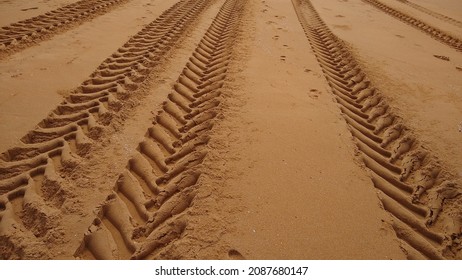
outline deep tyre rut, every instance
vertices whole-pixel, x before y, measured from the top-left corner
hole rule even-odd
[[[99,209],[97,216],[85,234],[80,247],[75,254],[76,258],[89,259],[141,259],[170,258],[162,253],[163,248],[181,238],[188,226],[188,209],[194,201],[196,191],[200,184],[201,164],[207,154],[207,144],[210,138],[209,134],[220,111],[221,97],[220,91],[227,77],[228,65],[232,56],[233,45],[236,38],[245,0],[227,0],[224,4],[184,68],[162,108],[157,114],[152,126],[148,130],[144,139],[138,146],[136,153],[128,162],[126,169],[119,177],[113,191]]]
[[[213,1],[203,0],[182,0],[175,4],[137,34],[109,58],[105,60],[89,78],[45,119],[40,122],[38,127],[22,138],[23,145],[10,149],[0,155],[0,249],[0,259],[17,258],[47,258],[46,248],[42,249],[43,254],[31,256],[24,250],[28,243],[45,244],[59,224],[59,214],[66,197],[73,197],[67,190],[61,172],[72,169],[82,161],[96,140],[98,141],[105,127],[109,125],[118,111],[127,103],[134,107],[129,101],[132,93],[143,84],[149,74],[159,63],[164,55],[169,51],[192,24]]]
[[[384,4],[379,1],[375,0],[361,0],[370,4],[375,7],[384,12],[420,30],[429,35],[433,38],[459,51],[462,51],[462,42],[460,39],[453,36],[439,29],[406,14]]]
[[[0,55],[13,52],[19,49],[24,48],[32,43],[36,43],[52,36],[72,25],[79,24],[96,16],[107,12],[112,8],[130,1],[131,0],[82,0],[35,17],[17,22],[0,28]]]
[[[434,156],[422,146],[400,118],[395,114],[384,96],[372,84],[342,41],[333,34],[321,19],[309,0],[292,0],[296,13],[333,93],[361,153],[361,157],[368,168],[374,185],[377,189],[384,208],[393,216],[392,225],[402,242],[402,248],[410,258],[427,258],[432,259],[461,258],[460,240],[462,233],[462,199],[460,186],[452,180],[453,176],[445,170]]]
[[[407,5],[415,9],[432,16],[434,17],[450,23],[456,26],[461,27],[462,27],[462,22],[445,15],[441,14],[421,6],[417,4],[410,1],[404,0],[396,0]]]

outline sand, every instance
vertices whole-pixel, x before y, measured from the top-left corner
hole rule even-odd
[[[138,0],[114,1],[86,0],[80,1],[0,1],[1,26],[11,26],[0,33],[0,151],[0,259],[461,259],[462,211],[462,109],[462,7],[458,1],[338,0],[204,0],[160,1]],[[49,29],[44,14],[62,7],[62,11],[76,11],[75,17],[57,17],[58,23]]]

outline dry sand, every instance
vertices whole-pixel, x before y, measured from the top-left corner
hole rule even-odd
[[[143,0],[109,1],[98,10],[85,9],[104,0],[78,1],[0,1],[1,27],[72,4],[81,16],[61,20],[43,36],[31,34],[47,21],[32,21],[1,33],[0,70],[0,165],[0,259],[462,259],[462,182],[462,5],[456,0],[435,1],[361,0],[209,0],[155,1]],[[10,43],[16,33],[28,36]]]
[[[28,19],[45,13],[54,10],[72,3],[77,2],[72,0],[44,0],[40,1],[18,0],[1,0],[0,2],[2,6],[0,13],[0,25],[5,26],[19,21]]]

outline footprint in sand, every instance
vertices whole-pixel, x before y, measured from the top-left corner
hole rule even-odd
[[[245,257],[238,251],[234,249],[230,249],[228,253],[228,257],[233,260],[245,260]]]
[[[22,73],[17,73],[12,75],[11,74],[11,78],[15,78],[19,77],[23,75]]]
[[[442,60],[446,61],[450,61],[449,57],[440,55],[434,55],[434,57],[435,57]]]
[[[351,27],[347,25],[333,25],[334,28],[344,30],[351,30]]]
[[[308,93],[309,97],[313,99],[317,99],[319,97],[320,93],[317,89],[310,89],[310,92]]]
[[[285,55],[281,55],[280,58],[281,61],[286,61],[286,56]]]
[[[38,9],[38,7],[30,7],[32,8],[27,8],[21,9],[21,11],[25,11]]]

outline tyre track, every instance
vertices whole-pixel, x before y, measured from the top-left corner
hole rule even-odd
[[[419,5],[410,1],[404,0],[396,0],[398,1],[409,6],[429,15],[447,22],[452,24],[458,27],[462,27],[462,22],[445,15],[436,12]]]
[[[46,238],[57,225],[59,211],[66,197],[72,197],[59,174],[75,167],[88,152],[93,143],[99,138],[105,126],[110,124],[115,113],[130,101],[130,96],[145,80],[148,74],[158,65],[161,59],[174,45],[211,2],[206,0],[182,0],[175,4],[137,34],[109,58],[105,60],[89,78],[45,119],[40,122],[38,127],[22,138],[23,145],[8,150],[0,155],[0,238],[5,239],[0,242],[0,246],[13,242],[15,232],[19,231],[35,241]],[[10,245],[8,250],[2,251],[0,258],[8,258],[14,255],[20,256],[25,253],[18,251],[21,246]]]
[[[131,0],[82,0],[54,10],[50,11],[44,14],[4,26],[0,28],[0,55],[5,55],[26,47],[31,44],[44,40],[73,25],[83,23],[84,21],[107,12],[112,8],[123,4]]]
[[[92,224],[84,235],[81,245],[75,253],[75,257],[86,259],[134,259],[157,258],[165,246],[181,238],[188,225],[188,209],[194,201],[201,174],[201,164],[207,154],[207,144],[210,138],[209,133],[220,110],[221,96],[220,89],[225,81],[245,0],[227,0],[223,5],[186,65],[165,102],[156,116],[152,126],[148,130],[143,141],[138,146],[136,153],[128,162],[126,169],[119,177],[113,191],[99,209]]]
[[[421,145],[399,116],[395,114],[384,96],[372,84],[343,43],[332,33],[319,16],[309,0],[292,0],[293,4],[301,24],[342,112],[361,153],[361,157],[370,171],[372,182],[379,192],[379,196],[385,209],[393,216],[392,226],[403,243],[403,248],[410,258],[428,258],[433,259],[454,258],[461,251],[457,244],[462,232],[460,217],[461,190],[458,184],[451,180],[451,174],[444,170],[436,158]]]
[[[394,17],[403,22],[412,26],[429,35],[436,40],[453,48],[459,51],[462,51],[462,42],[460,39],[453,36],[445,32],[422,21],[397,10],[386,5],[376,0],[361,0],[364,2],[368,3],[382,11]]]

